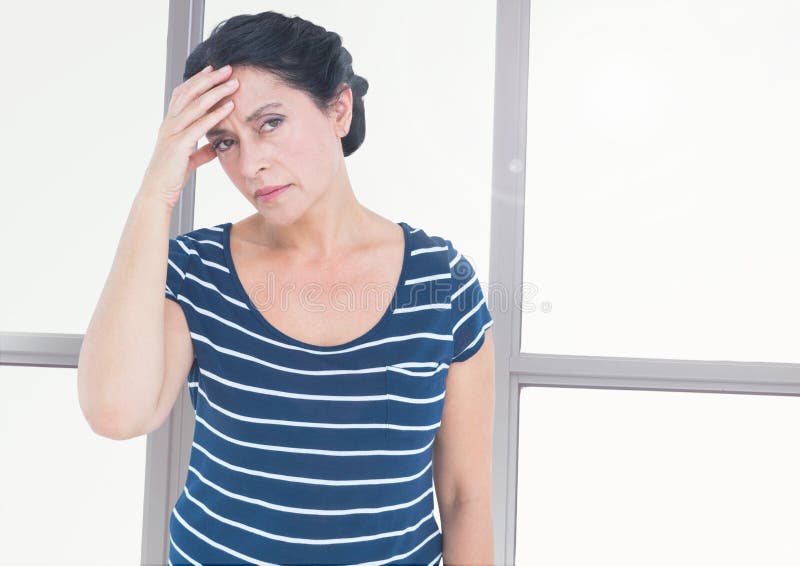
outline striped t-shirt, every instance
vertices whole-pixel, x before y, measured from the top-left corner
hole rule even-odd
[[[470,358],[484,342],[484,333],[494,323],[472,264],[446,239],[399,221],[406,237],[402,271],[390,305],[378,323],[360,337],[336,346],[313,346],[282,333],[264,318],[243,287],[230,257],[230,222],[191,231],[170,240],[165,296],[181,306],[187,320],[196,356],[187,379],[196,420],[186,483],[169,520],[170,564],[441,564],[442,536],[434,515],[432,448],[441,419],[449,364]]]

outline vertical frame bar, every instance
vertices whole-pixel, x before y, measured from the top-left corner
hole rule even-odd
[[[146,463],[141,564],[167,564],[169,545],[168,526],[172,509],[180,494],[186,479],[194,427],[194,416],[187,383],[184,387],[167,421],[157,430],[148,435]],[[204,0],[170,0],[169,5],[166,68],[164,100],[164,115],[166,115],[173,89],[181,84],[186,59],[193,48],[203,39]],[[193,171],[174,208],[170,222],[170,237],[189,231],[193,228],[195,184],[196,178]]]
[[[513,564],[515,549],[517,464],[517,418],[520,386],[511,370],[511,360],[521,348],[521,312],[516,306],[515,293],[521,289],[524,254],[525,159],[526,155],[530,0],[497,0],[493,155],[490,263],[490,289],[500,288],[503,301],[493,313],[496,350],[495,417],[493,436],[492,513],[494,522],[495,564]]]

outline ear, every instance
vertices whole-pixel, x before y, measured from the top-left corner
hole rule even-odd
[[[341,137],[345,137],[349,132],[352,116],[353,98],[352,89],[345,83],[340,83],[340,93],[334,107],[335,127],[337,134]]]

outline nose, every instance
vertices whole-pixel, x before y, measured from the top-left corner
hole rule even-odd
[[[240,141],[239,150],[239,158],[241,170],[247,178],[256,179],[261,171],[270,167],[268,160],[268,152],[267,148],[251,141],[246,140],[243,142]]]

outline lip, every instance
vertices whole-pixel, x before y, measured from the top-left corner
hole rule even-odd
[[[276,190],[284,188],[289,186],[289,184],[278,186],[265,186],[259,189],[254,193],[256,198],[270,193]]]

